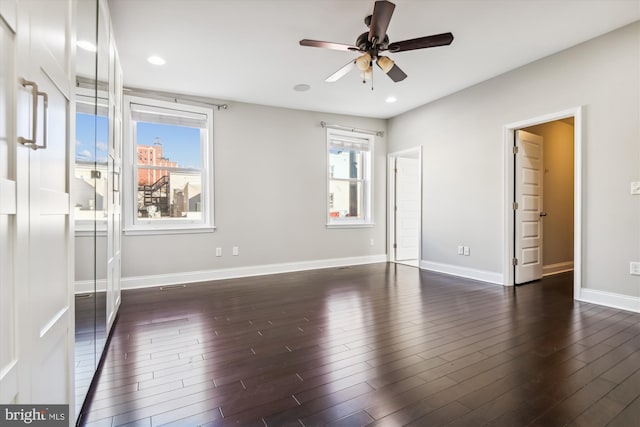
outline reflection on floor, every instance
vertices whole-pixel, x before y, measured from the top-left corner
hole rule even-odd
[[[419,263],[418,259],[415,259],[411,260],[407,260],[395,261],[399,264],[415,267],[419,267]]]
[[[640,413],[640,314],[572,301],[572,275],[563,273],[524,287],[507,288],[389,263],[377,264],[220,281],[167,289],[142,289],[123,292],[121,310],[88,419],[91,426],[147,425],[206,426],[288,426],[351,425],[480,426],[636,425]]]
[[[86,293],[75,295],[75,406],[76,414],[79,412],[91,383],[99,358],[100,352],[105,342],[106,304],[106,296],[104,292]]]

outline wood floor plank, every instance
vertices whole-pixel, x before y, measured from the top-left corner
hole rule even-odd
[[[640,314],[572,301],[572,274],[559,274],[525,286],[506,288],[404,266],[383,263],[367,265],[208,282],[167,289],[153,288],[123,291],[120,312],[85,424],[97,427],[123,425],[163,426],[232,425],[271,427],[324,425],[347,426],[371,425],[530,426],[576,425],[587,426],[623,425],[640,417]]]

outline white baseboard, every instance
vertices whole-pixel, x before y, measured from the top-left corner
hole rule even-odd
[[[448,274],[457,276],[491,283],[500,285],[504,285],[504,279],[502,274],[488,271],[475,269],[453,265],[422,260],[420,263],[420,268],[426,270]]]
[[[267,275],[308,270],[387,262],[387,254],[377,255],[296,262],[221,269],[185,272],[145,276],[125,277],[121,279],[122,289],[132,289],[209,281],[227,279]]]
[[[597,290],[586,288],[581,288],[579,297],[574,298],[577,300],[584,302],[602,305],[614,308],[640,313],[640,298],[626,295]]]
[[[100,279],[95,282],[96,289],[94,290],[94,280],[86,280],[76,281],[74,289],[75,294],[94,293],[94,291],[105,292],[107,285],[107,279]]]
[[[573,261],[566,262],[553,264],[543,266],[543,276],[548,276],[562,273],[566,272],[573,271],[574,265]]]

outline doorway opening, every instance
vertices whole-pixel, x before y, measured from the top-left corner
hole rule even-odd
[[[505,285],[516,285],[538,280],[545,276],[573,271],[574,299],[580,299],[581,277],[581,240],[582,122],[581,107],[506,125],[504,134],[505,165],[505,216],[504,269]]]
[[[420,267],[422,232],[421,228],[422,214],[422,147],[418,147],[388,154],[389,186],[389,222],[388,251],[389,261],[416,267]]]

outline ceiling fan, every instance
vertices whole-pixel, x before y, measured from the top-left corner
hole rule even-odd
[[[351,61],[327,78],[326,82],[335,82],[356,67],[362,72],[363,83],[372,76],[372,66],[373,60],[395,83],[404,80],[407,76],[388,56],[381,56],[380,53],[386,51],[393,53],[448,45],[452,43],[454,37],[450,32],[390,43],[386,32],[396,5],[386,0],[375,1],[373,13],[364,19],[365,25],[369,26],[369,31],[361,34],[357,39],[355,45],[350,45],[323,41],[304,39],[299,42],[301,46],[315,47],[346,51],[360,52],[362,55]]]

